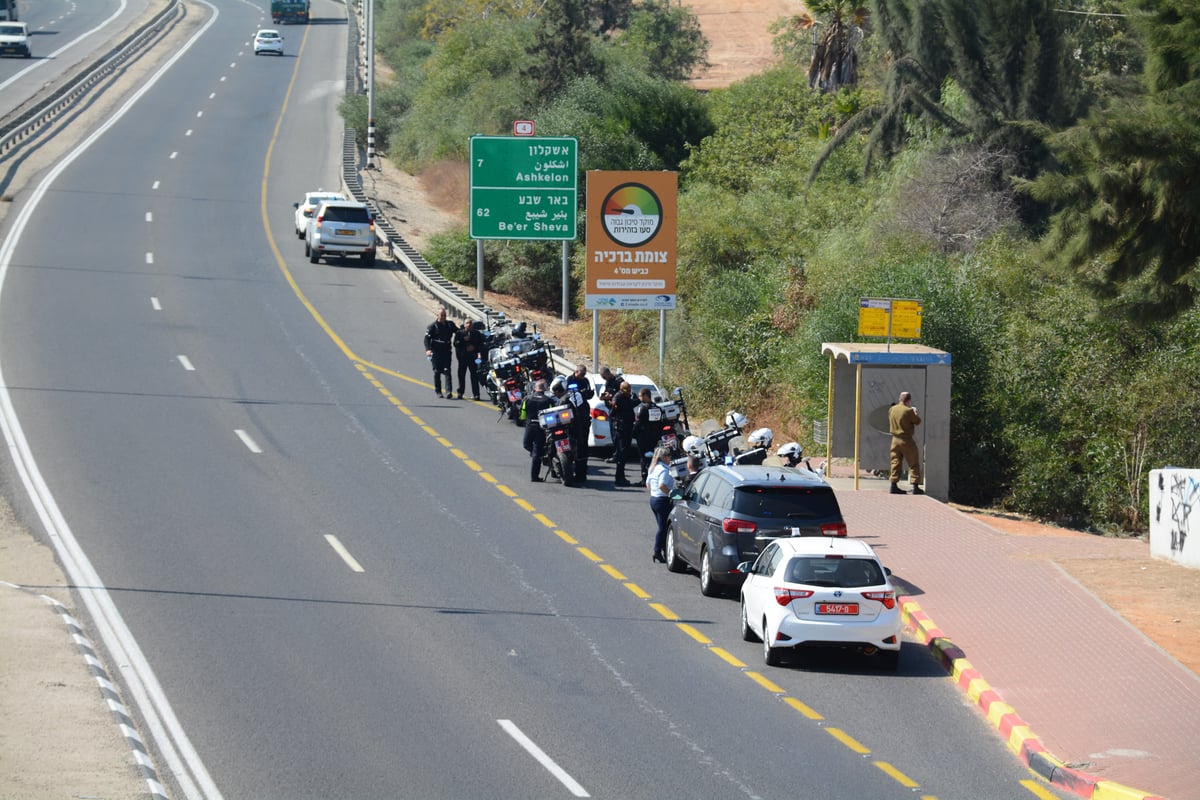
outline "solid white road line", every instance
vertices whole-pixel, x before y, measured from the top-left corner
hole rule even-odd
[[[560,767],[513,723],[509,720],[497,720],[501,727],[546,769],[555,777],[576,797],[590,797],[589,793],[565,771]]]

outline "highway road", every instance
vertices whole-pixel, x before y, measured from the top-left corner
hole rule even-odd
[[[91,610],[171,796],[183,798],[971,798],[1059,797],[1033,780],[920,647],[907,645],[899,674],[881,674],[853,659],[823,658],[807,669],[767,669],[757,646],[740,641],[736,601],[701,598],[695,576],[670,574],[650,561],[652,520],[643,491],[612,489],[609,465],[588,489],[529,483],[519,431],[483,405],[435,398],[420,337],[431,316],[389,269],[307,262],[292,229],[292,204],[307,190],[339,184],[341,127],[335,111],[343,88],[347,34],[344,7],[329,0],[314,2],[315,25],[285,29],[285,57],[253,57],[250,36],[268,22],[264,1],[208,0],[190,5],[210,19],[117,116],[17,197],[0,248],[0,408],[13,459],[6,467],[6,485],[30,488],[12,506],[59,549]]]
[[[28,25],[32,59],[0,57],[0,115],[6,114],[32,98],[43,86],[57,82],[73,70],[100,57],[114,43],[160,6],[150,0],[89,0],[81,3],[70,0],[38,0],[21,4],[22,20]]]

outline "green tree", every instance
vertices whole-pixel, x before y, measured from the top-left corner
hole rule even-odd
[[[554,98],[573,78],[601,74],[602,64],[593,51],[593,42],[589,27],[588,5],[583,0],[547,0],[539,17],[533,43],[526,50],[535,60],[520,73],[532,84],[533,96],[538,103],[544,103]]]
[[[630,17],[628,28],[618,41],[620,47],[635,51],[638,55],[638,61],[649,75],[666,80],[684,81],[710,66],[707,60],[708,43],[703,34],[697,18],[691,9],[678,4],[673,6],[669,0],[648,0],[635,8]]]
[[[1053,204],[1058,209],[1045,242],[1047,256],[1076,277],[1112,307],[1140,322],[1176,315],[1196,305],[1200,267],[1200,151],[1200,0],[1132,0],[1127,4],[1147,46],[1145,94],[1132,99],[1117,99],[1073,128],[1049,136],[1049,144],[1063,165],[1063,171],[1045,174],[1025,187],[1033,197]]]

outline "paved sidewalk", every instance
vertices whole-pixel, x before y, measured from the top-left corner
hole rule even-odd
[[[905,590],[906,620],[911,637],[926,642],[1018,756],[1050,781],[1083,797],[1122,799],[1162,797],[1178,800],[1200,797],[1200,678],[1171,657],[1060,568],[1054,559],[1087,555],[1136,558],[1149,555],[1145,542],[1070,534],[1029,537],[1006,534],[929,497],[888,495],[886,480],[861,480],[855,492],[852,479],[832,478],[852,536],[868,539]]]

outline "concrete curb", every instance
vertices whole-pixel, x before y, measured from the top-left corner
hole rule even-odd
[[[1010,750],[1033,771],[1053,785],[1090,800],[1166,800],[1160,796],[1094,777],[1070,767],[1047,751],[1039,739],[1017,714],[985,680],[967,659],[966,654],[945,635],[912,598],[900,596],[902,618],[908,632],[928,647],[960,689],[977,705],[992,726],[1000,732]]]

